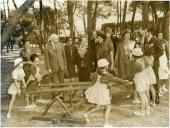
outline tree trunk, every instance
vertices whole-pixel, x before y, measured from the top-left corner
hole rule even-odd
[[[54,0],[54,6],[55,14],[54,15],[55,19],[54,17],[55,21],[55,30],[58,36],[58,11],[56,7],[56,0]]]
[[[88,33],[87,31],[88,35],[88,42],[89,44],[92,36],[93,28],[93,23],[92,10],[93,1],[88,1],[87,4],[87,29]]]
[[[10,11],[9,4],[9,0],[7,0],[7,4],[8,12],[8,18],[10,18]]]
[[[119,16],[120,20],[120,33],[122,33],[122,26],[121,19],[122,15],[121,10],[121,0],[120,2],[120,7],[119,5],[120,9],[119,7],[120,13],[120,18]]]
[[[84,27],[85,35],[87,35],[86,23],[85,14],[83,12],[83,23]]]
[[[95,7],[93,15],[93,30],[97,29],[96,28],[97,13],[98,3],[99,2],[95,1]]]
[[[70,36],[73,40],[74,34],[74,21],[73,8],[74,6],[73,1],[67,0],[67,4],[68,18],[70,30]]]
[[[157,26],[156,27],[158,17],[156,11],[156,6],[155,2],[151,1],[150,4],[152,9],[153,21],[154,21],[153,25],[156,30],[158,29],[156,28]]]
[[[127,5],[127,1],[125,1],[124,6],[123,16],[122,23],[122,28],[124,31],[125,27],[125,23],[126,17]]]
[[[142,4],[142,28],[144,28],[148,27],[149,23],[149,11],[148,2],[144,1]]]
[[[5,5],[5,1],[3,0],[3,4],[4,12],[4,16],[5,22],[7,22],[7,18]]]
[[[162,26],[162,30],[164,37],[166,40],[170,40],[169,38],[170,38],[169,33],[169,29],[168,25],[169,27],[170,15],[170,11],[168,11],[164,13],[164,17],[165,19],[163,21]]]
[[[117,34],[119,30],[119,25],[118,27],[119,23],[119,1],[117,1]]]
[[[43,4],[42,6],[42,0],[39,1],[40,8],[39,12],[40,10],[40,40],[39,45],[41,52],[42,53],[43,53],[43,49],[42,45],[44,44],[43,41],[43,12],[42,8]]]
[[[131,25],[131,30],[133,34],[134,28],[133,24],[134,26],[134,21],[137,7],[137,1],[132,1],[134,2],[133,11],[132,19],[131,22],[132,20]]]
[[[19,23],[21,27],[21,31],[23,36],[23,38],[25,38],[25,34],[23,26],[21,20],[19,20]],[[18,9],[17,4],[16,6],[15,0],[12,0],[14,6],[16,10]]]
[[[2,35],[1,50],[3,49],[7,42],[9,40],[14,28],[15,28],[16,25],[24,14],[28,11],[29,7],[36,1],[34,0],[27,0],[27,2],[26,0],[22,6],[21,4],[21,6],[17,11],[15,16],[10,18],[9,20],[9,24],[6,28],[5,30],[7,30],[3,32]]]

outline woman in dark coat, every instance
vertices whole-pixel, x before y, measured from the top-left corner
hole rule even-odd
[[[75,78],[76,76],[76,69],[77,67],[75,63],[75,56],[76,48],[74,44],[73,45],[72,40],[73,39],[69,38],[67,44],[65,46],[65,51],[67,63],[67,68],[69,73],[70,81],[72,82],[76,80]]]
[[[130,58],[131,60],[132,51],[134,47],[134,44],[132,47],[132,42],[130,40],[130,33],[127,29],[126,31],[124,31],[123,35],[123,39],[120,44],[118,44],[117,54],[118,64],[118,77],[122,79],[126,79],[125,80],[129,78],[130,77],[131,67],[131,62]],[[127,87],[127,98],[131,97],[130,96],[130,87]]]
[[[90,77],[90,73],[92,69],[92,64],[90,53],[88,48],[88,44],[86,38],[82,38],[82,39],[80,38],[79,42],[76,46],[76,56],[75,54],[76,59],[74,60],[76,60],[76,64],[78,69],[78,77],[80,82],[87,81],[89,81],[90,80],[89,75]]]

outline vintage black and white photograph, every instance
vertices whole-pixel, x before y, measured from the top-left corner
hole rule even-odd
[[[1,127],[104,127],[108,128],[115,127],[169,127],[169,103],[170,53],[170,47],[169,43],[170,39],[169,25],[170,15],[170,1],[124,0],[0,0],[1,21],[1,96]]]

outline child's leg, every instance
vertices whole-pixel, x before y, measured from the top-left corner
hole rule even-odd
[[[149,112],[149,105],[148,102],[149,104],[148,99],[147,95],[149,95],[147,93],[149,92],[145,92],[144,95],[144,99],[145,103],[144,101],[145,105],[145,112]]]
[[[16,96],[14,93],[12,96],[11,94],[11,98],[8,109],[7,117],[10,118],[11,114],[11,109],[12,111],[13,104],[15,100]]]
[[[149,104],[150,102],[150,96],[149,89],[147,89],[146,92],[147,100]]]
[[[25,97],[25,102],[26,106],[29,106],[29,94],[26,94]]]
[[[156,96],[155,92],[154,85],[150,85],[150,89],[152,96],[153,104],[155,107],[155,102]]]
[[[126,87],[127,91],[127,96],[125,97],[130,98],[130,86],[128,86]]]
[[[101,109],[101,107],[102,106],[98,105],[94,108],[93,108],[86,113],[84,113],[84,118],[85,116],[86,122],[90,123],[88,122],[90,122],[89,118],[88,118],[90,114]]]
[[[111,109],[111,105],[107,105],[106,108],[104,120],[105,125],[106,123],[107,125],[109,121],[109,117]]]
[[[145,111],[145,92],[139,92],[139,96],[141,100],[141,108],[140,110],[143,114]]]
[[[164,91],[168,91],[166,88],[167,85],[168,87],[169,83],[168,79],[164,79],[163,81],[162,79],[162,90]]]
[[[92,113],[101,109],[101,107],[102,106],[98,105],[94,108],[93,108],[86,113],[87,117],[88,116]]]

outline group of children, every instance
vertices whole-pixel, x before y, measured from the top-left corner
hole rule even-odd
[[[133,71],[129,80],[123,80],[119,78],[115,77],[111,74],[107,72],[109,63],[106,59],[99,59],[97,63],[98,67],[96,71],[89,76],[94,84],[94,85],[86,90],[85,95],[87,100],[91,103],[96,104],[96,107],[90,110],[84,114],[85,120],[88,122],[90,122],[89,116],[94,112],[101,109],[103,105],[104,107],[105,105],[106,109],[104,116],[104,126],[109,127],[109,116],[111,109],[111,101],[109,88],[110,82],[125,84],[135,84],[135,88],[138,94],[141,103],[140,110],[136,112],[134,112],[135,115],[142,116],[150,115],[150,96],[149,91],[151,91],[152,97],[152,101],[151,105],[156,107],[155,102],[155,93],[154,86],[152,85],[156,84],[156,78],[154,72],[152,68],[153,62],[154,60],[152,55],[145,48],[144,53],[144,55],[142,49],[138,48],[133,48],[132,53],[133,57],[132,58],[134,61],[133,67]],[[14,67],[15,67],[12,73],[13,82],[10,85],[8,90],[8,94],[12,95],[9,105],[7,116],[7,118],[11,118],[11,111],[17,94],[21,95],[20,82],[22,82],[23,88],[26,88],[26,90],[32,89],[37,87],[39,84],[42,78],[38,67],[39,59],[38,55],[34,54],[30,56],[30,58],[32,66],[33,69],[29,76],[27,81],[25,83],[25,78],[24,80],[25,74],[23,68],[23,61],[21,58],[17,58],[14,62]],[[159,76],[161,85],[166,84],[168,79],[168,73],[169,73],[167,64],[167,60],[164,53],[160,58]],[[30,107],[30,105],[29,100],[30,96],[26,95],[26,108],[35,107],[37,106],[34,103],[34,95],[31,96],[32,102]],[[164,87],[166,86],[162,86],[162,90],[166,91],[168,90]],[[132,82],[129,81],[134,81]]]
[[[16,98],[16,95],[19,94],[20,96],[21,92],[21,87],[24,90],[28,91],[35,90],[38,86],[42,78],[38,64],[39,64],[39,56],[36,54],[32,54],[30,57],[31,62],[23,62],[23,60],[22,58],[18,58],[14,60],[14,70],[12,72],[12,78],[13,80],[10,85],[8,90],[8,94],[11,95],[11,98],[8,109],[7,118],[10,118],[11,116],[11,111],[13,107],[14,102]],[[35,96],[34,94],[28,95],[30,94],[26,94],[25,97],[25,105],[26,103],[25,109],[33,108],[38,107],[35,104]],[[30,64],[30,70],[29,68],[30,72],[28,76],[27,77],[23,69],[23,64]],[[21,84],[22,82],[22,87],[20,86]],[[28,79],[25,79],[26,78]]]

